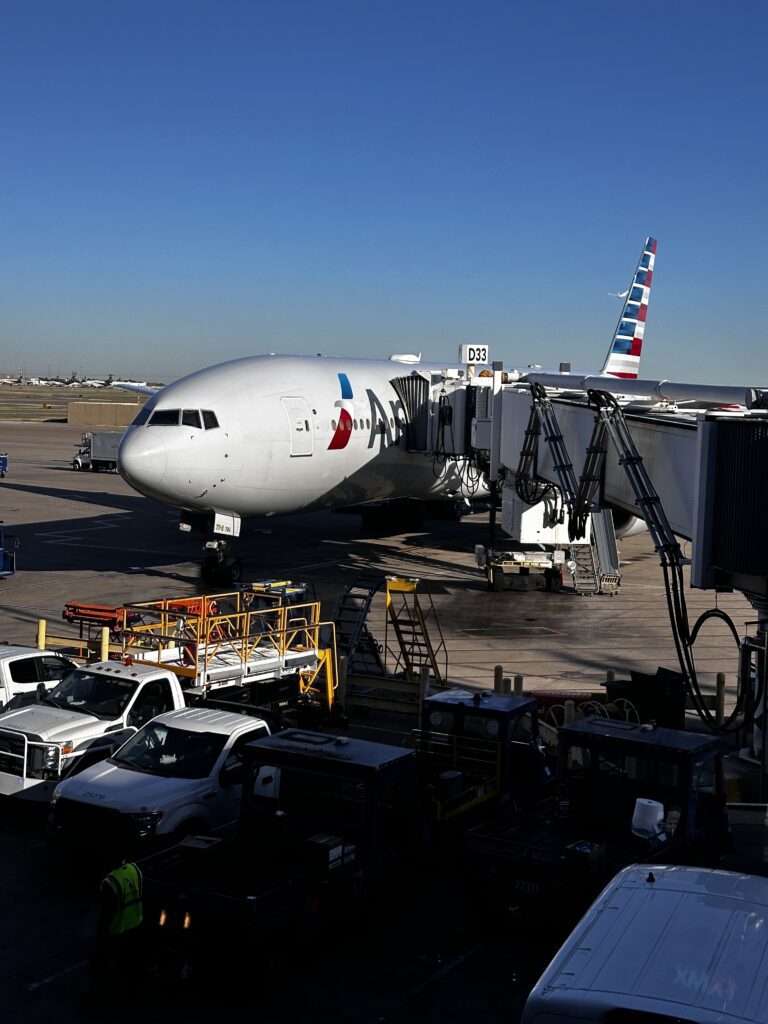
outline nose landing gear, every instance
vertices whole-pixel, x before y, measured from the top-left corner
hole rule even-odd
[[[240,561],[230,555],[230,545],[228,541],[219,539],[207,541],[204,545],[205,556],[201,569],[201,578],[206,585],[227,586],[240,582],[242,575],[242,566]]]

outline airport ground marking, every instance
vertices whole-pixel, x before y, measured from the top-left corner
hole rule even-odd
[[[63,977],[87,966],[88,961],[84,960],[70,966],[62,969],[42,979],[27,986],[27,992],[31,992],[36,991],[56,981]]]

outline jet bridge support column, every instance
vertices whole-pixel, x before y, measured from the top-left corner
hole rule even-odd
[[[747,757],[759,761],[760,767],[758,802],[765,803],[768,798],[768,745],[766,741],[766,688],[768,684],[768,602],[765,598],[744,594],[758,613],[758,620],[748,624],[755,627],[753,635],[744,638],[740,646],[738,692],[738,700],[743,716],[741,730],[741,749]]]
[[[501,441],[502,407],[501,402],[503,363],[499,361],[492,364],[493,378],[491,404],[491,436],[490,461],[488,479],[490,499],[489,530],[490,534],[489,545],[492,550],[495,546],[496,528],[496,514],[498,501]]]

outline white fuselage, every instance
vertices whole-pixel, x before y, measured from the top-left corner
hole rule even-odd
[[[185,510],[204,513],[217,512],[245,517],[270,515],[389,499],[445,497],[463,494],[461,468],[453,461],[435,465],[432,456],[406,451],[404,413],[391,379],[410,375],[416,368],[402,362],[274,355],[249,357],[203,369],[167,386],[152,397],[125,434],[118,453],[119,470],[126,480],[141,493]],[[438,370],[420,365],[419,370]]]

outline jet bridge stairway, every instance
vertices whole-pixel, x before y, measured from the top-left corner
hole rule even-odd
[[[563,504],[569,516],[570,565],[576,592],[582,595],[616,593],[620,587],[619,561],[610,509],[598,507],[594,499],[601,479],[606,456],[607,436],[612,427],[600,413],[596,418],[581,477],[576,476],[554,408],[545,388],[538,384],[531,384],[531,408],[516,476],[517,495],[528,504],[537,504],[552,486],[535,480],[535,470],[539,436],[543,427],[544,438],[549,448]],[[586,535],[587,519],[591,527],[589,543],[576,543],[577,539]]]
[[[590,523],[590,543],[572,543],[570,549],[570,563],[575,591],[580,595],[613,594],[617,593],[621,584],[621,575],[619,571],[619,560],[611,509],[593,510],[589,513]]]
[[[584,595],[592,595],[600,592],[600,576],[599,569],[596,563],[595,553],[591,544],[572,544],[570,550],[570,562],[573,567],[572,572],[574,587],[577,593]]]

